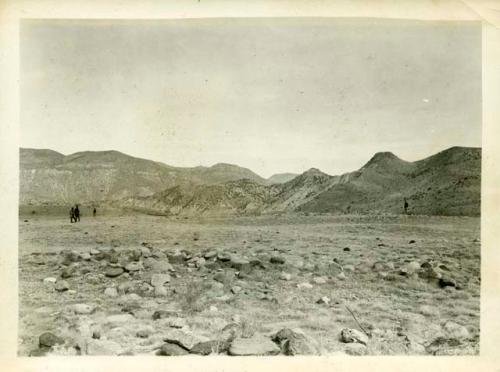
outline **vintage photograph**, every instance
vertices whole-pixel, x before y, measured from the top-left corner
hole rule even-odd
[[[368,355],[479,355],[481,264],[481,240],[482,33],[481,22],[362,18],[268,18],[140,19],[23,19],[20,24],[19,302],[18,356],[134,355],[181,356]]]

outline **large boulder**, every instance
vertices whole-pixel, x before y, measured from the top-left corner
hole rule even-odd
[[[39,336],[39,346],[42,347],[46,347],[50,348],[56,345],[65,343],[64,342],[64,340],[60,337],[50,332],[45,332]]]
[[[260,335],[256,335],[250,338],[235,338],[231,343],[229,350],[229,354],[235,356],[257,356],[276,355],[280,353],[280,348],[273,342],[270,339]]]
[[[365,345],[368,343],[368,336],[360,331],[353,329],[346,328],[341,330],[341,341],[345,343],[352,343],[354,342],[359,343]]]

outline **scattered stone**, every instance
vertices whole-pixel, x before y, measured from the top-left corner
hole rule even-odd
[[[313,285],[309,283],[305,282],[297,284],[297,288],[300,289],[312,289],[313,287]]]
[[[86,252],[81,254],[81,258],[86,261],[90,261],[91,260],[91,256],[90,253]]]
[[[113,298],[118,296],[118,292],[116,287],[109,287],[105,289],[104,294],[108,297],[109,297]]]
[[[110,267],[106,270],[105,275],[105,276],[110,277],[117,277],[123,274],[124,272],[123,268],[121,267]]]
[[[292,277],[291,274],[285,272],[281,272],[280,277],[281,280],[290,281]]]
[[[250,338],[235,338],[231,343],[229,350],[229,354],[235,356],[255,356],[276,355],[280,353],[280,348],[273,342],[269,339],[263,336],[257,335]]]
[[[365,345],[358,343],[350,343],[345,346],[345,350],[346,354],[350,355],[359,356],[366,355],[367,351],[367,349]]]
[[[73,276],[76,272],[76,266],[72,264],[72,265],[66,267],[62,270],[61,274],[61,278],[69,278]]]
[[[69,289],[69,285],[67,281],[63,280],[59,281],[57,281],[55,285],[55,290],[59,291],[60,292],[67,291]]]
[[[46,277],[48,278],[44,278],[43,281],[44,284],[55,284],[57,281],[57,279],[53,277]]]
[[[50,332],[45,332],[39,336],[39,346],[42,347],[46,347],[50,348],[56,345],[65,343],[63,339]]]
[[[285,264],[285,259],[283,257],[279,256],[272,256],[270,259],[270,263],[275,264]]]
[[[467,339],[471,336],[470,335],[466,327],[452,321],[447,321],[443,326],[443,328],[447,334],[449,338],[453,338],[461,340],[463,339]]]
[[[441,264],[437,267],[440,269],[444,271],[448,271],[448,272],[452,271],[446,266],[447,265]]]
[[[331,299],[329,297],[325,296],[322,297],[315,303],[320,304],[324,304],[328,305],[330,303]]]
[[[153,332],[153,328],[151,327],[145,327],[140,329],[136,332],[136,336],[140,338],[148,338]]]
[[[313,277],[313,282],[317,284],[325,284],[327,282],[326,278],[322,277],[315,277],[314,279]]]
[[[217,312],[218,310],[218,308],[217,307],[212,305],[212,306],[209,307],[209,311],[213,312]]]
[[[292,356],[295,355],[314,355],[319,353],[318,345],[305,335],[302,330],[298,329],[294,329],[284,328],[275,334],[272,338],[273,341],[279,345],[283,354]]]
[[[203,355],[218,354],[225,353],[229,350],[230,344],[229,342],[225,341],[213,340],[209,340],[211,341],[200,342],[196,344],[191,348],[190,353],[199,355]]]
[[[177,264],[183,263],[185,261],[185,257],[183,253],[179,250],[175,250],[177,251],[167,253],[167,256],[170,263]]]
[[[157,355],[162,356],[177,356],[186,355],[190,352],[187,350],[180,346],[176,344],[170,343],[167,342],[161,346],[157,353]]]
[[[177,317],[169,317],[162,319],[161,320],[160,324],[168,327],[175,328],[179,328],[179,329],[183,328],[187,326],[186,320],[183,318],[179,317],[175,316]]]
[[[120,344],[116,342],[109,340],[94,339],[90,339],[87,343],[87,354],[92,355],[119,355],[123,350]]]
[[[151,285],[154,287],[162,287],[165,283],[170,282],[170,278],[171,279],[169,274],[153,274],[151,278]]]
[[[225,262],[229,262],[231,260],[231,256],[227,253],[223,252],[219,252],[217,255],[217,259],[220,261]]]
[[[232,257],[231,260],[231,266],[235,269],[239,271],[248,271],[248,270],[250,267],[250,262],[247,260],[242,258],[236,257]]]
[[[408,244],[413,244],[417,241],[414,240],[410,240]]]
[[[441,278],[440,278],[438,283],[441,288],[450,287],[456,287],[456,282],[454,279],[447,277],[443,277]]]
[[[125,270],[129,272],[133,272],[138,271],[143,269],[143,267],[142,263],[138,262],[131,262],[125,266]]]
[[[377,261],[379,262],[375,262],[372,267],[372,270],[376,272],[380,272],[381,271],[386,272],[394,270],[394,266],[393,263],[389,262]]]
[[[228,273],[223,272],[219,272],[214,275],[213,279],[218,282],[223,284],[231,280],[232,275],[231,275]]]
[[[346,276],[344,272],[340,272],[336,277],[337,277],[337,279],[341,280],[345,280],[346,278]]]
[[[126,313],[122,314],[118,314],[107,316],[105,320],[105,323],[111,327],[116,327],[121,325],[125,323],[130,323],[134,321],[135,319],[133,315]]]
[[[360,343],[366,345],[368,342],[368,336],[363,333],[362,332],[355,329],[354,329],[345,328],[341,330],[341,341],[345,343],[351,343],[355,342]]]
[[[168,293],[167,289],[163,286],[157,286],[155,287],[154,288],[154,293],[156,297],[164,297],[168,295]]]
[[[239,286],[234,286],[231,288],[231,292],[234,294],[240,293],[239,292],[243,289]]]
[[[203,257],[198,257],[194,262],[196,268],[199,268],[205,265],[206,261]]]
[[[213,250],[209,251],[204,254],[204,258],[208,260],[209,259],[213,258],[217,256],[217,251]]]
[[[153,313],[152,318],[154,320],[162,319],[164,318],[173,317],[177,316],[178,312],[177,311],[169,310],[158,310]]]
[[[177,329],[169,329],[165,335],[163,339],[165,342],[174,344],[178,345],[187,350],[190,350],[196,344],[200,342],[208,341],[208,339]]]
[[[439,313],[437,309],[433,306],[425,305],[421,305],[419,308],[419,312],[424,315],[427,316],[435,316],[439,315]]]
[[[72,306],[72,310],[77,314],[91,314],[95,309],[95,307],[91,305],[85,304],[75,304]]]
[[[348,252],[352,250],[348,247],[344,247],[346,248],[343,248],[343,252],[344,251]]]

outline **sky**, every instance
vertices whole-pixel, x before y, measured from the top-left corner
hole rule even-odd
[[[406,161],[419,160],[452,146],[481,146],[481,25],[475,22],[442,22],[393,20],[316,18],[235,18],[143,21],[129,20],[24,20],[21,24],[21,147],[48,148],[66,154],[89,150],[114,150],[176,166],[208,166],[222,162],[246,167],[265,177],[284,172],[300,173],[312,167],[334,175],[359,169],[378,151],[390,151]]]

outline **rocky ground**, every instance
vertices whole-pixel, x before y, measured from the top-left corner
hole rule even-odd
[[[396,354],[470,355],[479,353],[480,218],[408,216],[290,216],[199,220],[144,216],[83,218],[80,223],[72,224],[65,218],[34,216],[20,218],[19,263],[19,355],[174,355],[197,354],[261,355],[334,354],[367,355]]]

